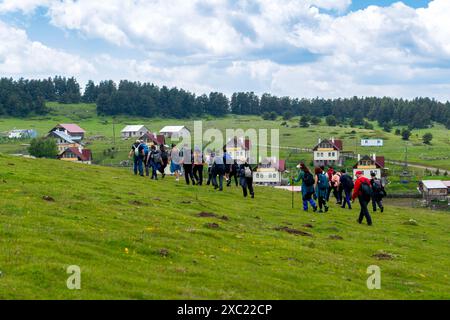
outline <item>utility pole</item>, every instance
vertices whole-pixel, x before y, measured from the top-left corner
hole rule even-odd
[[[115,136],[115,118],[114,115],[112,119],[113,131],[113,140],[114,150],[116,145]]]

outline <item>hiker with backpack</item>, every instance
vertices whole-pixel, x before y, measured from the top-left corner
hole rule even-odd
[[[172,144],[172,146],[170,154],[170,170],[172,174],[176,177],[176,181],[178,182],[181,174],[181,166],[180,161],[181,163],[180,151],[177,147],[176,144]]]
[[[232,178],[234,178],[235,184],[237,188],[239,184],[238,181],[239,171],[238,173],[239,167],[239,166],[236,159],[234,160],[233,161],[233,165],[232,163],[229,175],[229,179],[227,183],[227,187],[230,187],[232,182]]]
[[[327,169],[326,173],[330,186],[328,189],[327,199],[326,197],[327,202],[328,202],[331,195],[331,193],[333,190],[331,183],[332,179],[333,176],[335,171],[333,167],[331,166],[329,166],[328,171]],[[324,171],[325,174],[325,168],[324,166],[320,168]]]
[[[381,180],[376,177],[376,173],[375,172],[371,172],[371,178],[370,182],[372,187],[373,194],[372,198],[373,212],[377,212],[377,206],[379,207],[381,212],[383,213],[384,212],[383,199],[386,195],[386,192],[382,183]]]
[[[242,163],[239,168],[240,184],[243,190],[243,195],[245,198],[249,195],[247,194],[250,193],[252,200],[255,196],[253,185],[253,170],[246,160],[241,160]]]
[[[319,213],[328,212],[329,208],[327,202],[327,198],[329,194],[329,189],[330,189],[328,176],[327,175],[322,168],[316,167],[315,170],[315,196],[318,201],[319,209]],[[323,212],[323,208],[325,209]]]
[[[227,151],[226,148],[223,148],[223,160],[225,167],[225,178],[228,186],[230,179],[231,165],[232,167],[233,161],[233,160],[231,156]]]
[[[145,140],[140,140],[140,142],[142,145],[144,149],[144,157],[143,164],[145,172],[145,174],[148,178],[149,174],[149,168],[150,164],[147,160],[150,150],[149,146],[143,141]]]
[[[162,164],[161,154],[159,150],[157,150],[155,145],[151,145],[150,152],[148,156],[147,162],[149,162],[152,168],[152,174],[151,179],[158,180],[157,176],[157,172],[159,171]]]
[[[300,169],[298,176],[294,181],[296,183],[302,180],[301,193],[302,191],[303,210],[308,212],[308,202],[313,209],[313,213],[317,211],[317,206],[315,202],[312,198],[315,192],[314,187],[315,181],[313,175],[303,162],[296,167]]]
[[[165,177],[165,171],[168,164],[169,159],[169,155],[164,145],[162,143],[160,146],[161,161],[162,159],[161,165],[159,170],[161,173],[163,180]]]
[[[185,177],[186,184],[189,185],[192,183],[192,185],[196,185],[193,173],[193,154],[191,148],[186,144],[185,144],[180,153],[181,157],[181,162],[182,164]]]
[[[352,191],[354,187],[354,183],[352,178],[351,176],[347,174],[345,169],[342,169],[341,172],[340,183],[341,189],[342,191],[343,189],[344,195],[341,208],[345,209],[346,205],[347,205],[349,209],[352,209],[351,201],[352,195]]]
[[[128,156],[129,158],[133,157],[134,169],[134,173],[136,176],[139,172],[139,175],[143,177],[144,175],[143,163],[145,154],[144,151],[144,147],[140,140],[136,140],[136,141],[132,146]]]
[[[212,173],[212,183],[214,187],[214,189],[219,189],[219,191],[223,191],[223,180],[225,173],[225,169],[224,158],[219,152],[215,154],[211,171]],[[219,178],[219,182],[217,182],[217,177]]]
[[[365,216],[368,225],[372,227],[372,220],[368,210],[368,205],[372,197],[372,188],[370,184],[370,180],[364,176],[364,171],[357,171],[355,175],[357,178],[355,182],[355,185],[352,197],[352,202],[357,198],[359,199],[360,207],[360,214],[358,219],[358,223],[361,224]]]
[[[194,149],[193,160],[193,175],[198,186],[202,186],[203,182],[203,169],[204,163],[203,154],[199,147],[196,146]]]
[[[215,156],[215,153],[208,150],[206,157],[206,163],[208,167],[208,177],[206,185],[208,185],[208,186],[212,183],[213,171],[212,169]]]

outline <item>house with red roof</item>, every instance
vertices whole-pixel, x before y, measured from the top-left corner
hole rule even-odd
[[[341,154],[343,150],[343,141],[334,138],[328,139],[319,139],[318,144],[313,148],[314,158],[314,166],[343,166],[343,158]]]
[[[86,131],[80,127],[76,124],[59,124],[53,128],[50,132],[55,132],[53,131],[62,132],[71,137],[73,141],[77,141],[78,142],[84,139],[84,138]]]
[[[251,148],[251,142],[249,138],[237,137],[233,137],[235,138],[230,139],[224,147],[230,155],[232,159],[239,160],[243,159],[250,160],[250,156],[251,156],[250,152]]]
[[[257,169],[253,174],[253,180],[255,185],[270,186],[280,186],[282,182],[282,175],[286,170],[286,160],[277,159],[276,157],[268,157],[261,160]]]
[[[165,143],[165,136],[163,135],[157,135],[150,132],[146,132],[142,137],[141,135],[140,140],[142,140],[147,144],[153,144],[157,146],[164,145]]]
[[[92,154],[91,150],[87,149],[83,149],[74,147],[69,147],[71,148],[68,148],[57,157],[61,160],[86,164],[91,164],[92,162]]]
[[[386,176],[385,165],[385,160],[384,156],[378,156],[375,154],[371,155],[366,155],[362,157],[358,154],[358,162],[354,165],[353,169],[354,177],[357,171],[364,171],[364,176],[370,179],[372,174],[370,173],[375,172],[377,178],[381,179]]]

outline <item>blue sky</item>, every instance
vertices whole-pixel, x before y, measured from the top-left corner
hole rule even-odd
[[[450,26],[447,18],[450,14],[450,0],[406,0],[401,3],[389,0],[372,1],[368,0],[217,0],[213,4],[206,0],[159,0],[151,2],[140,0],[111,0],[107,2],[96,0],[23,0],[0,0],[0,41],[5,44],[0,50],[0,72],[1,76],[41,78],[58,74],[77,77],[83,86],[87,80],[124,79],[153,82],[159,85],[178,86],[199,93],[219,90],[229,94],[235,91],[251,91],[301,97],[327,97],[383,95],[410,98],[418,95],[434,97],[441,100],[450,99]]]

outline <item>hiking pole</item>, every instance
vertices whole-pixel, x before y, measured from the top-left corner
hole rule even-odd
[[[292,198],[292,209],[294,209],[294,179],[292,175],[291,179],[292,193],[291,200]]]

